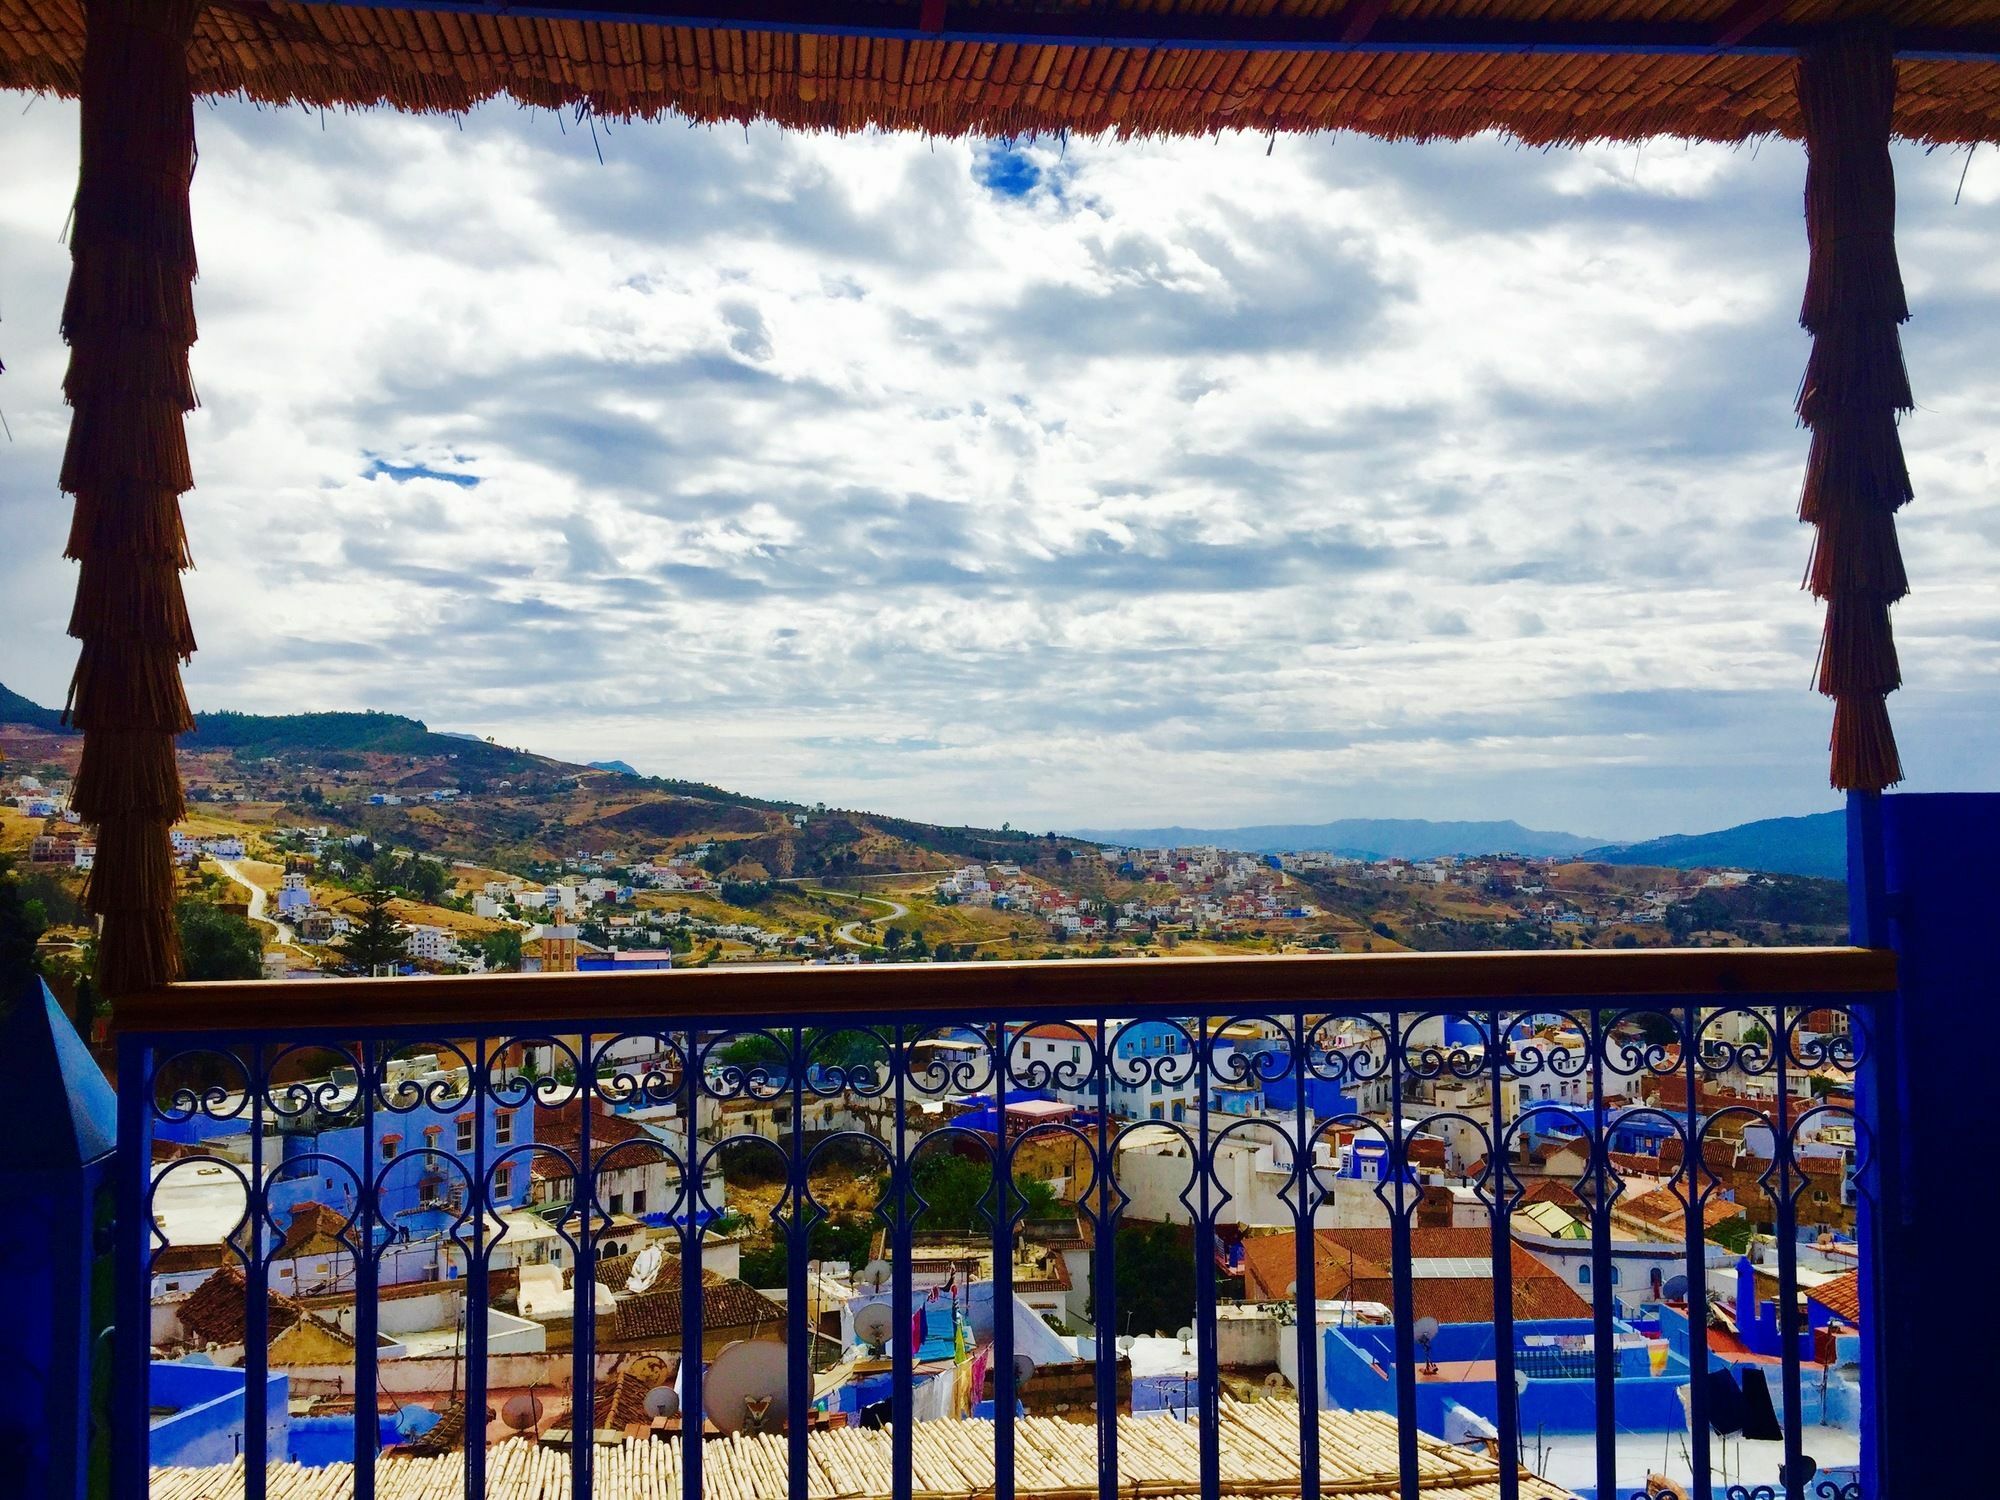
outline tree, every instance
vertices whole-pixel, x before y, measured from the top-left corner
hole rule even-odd
[[[925,1157],[912,1169],[912,1183],[925,1206],[913,1222],[917,1232],[971,1232],[984,1228],[993,1198],[993,1171],[988,1164],[946,1150]],[[1048,1218],[1061,1211],[1052,1187],[1037,1179],[1017,1175],[1013,1180],[1017,1212],[1027,1218]]]
[[[388,909],[392,892],[380,885],[371,885],[361,895],[363,906],[361,915],[338,945],[341,957],[346,966],[361,973],[372,973],[380,966],[391,966],[407,959],[407,935],[398,925]]]
[[[1120,1330],[1169,1333],[1192,1322],[1195,1303],[1195,1258],[1173,1226],[1163,1224],[1119,1224],[1115,1248],[1115,1315]]]
[[[522,936],[519,930],[511,927],[481,935],[477,940],[477,945],[489,970],[512,972],[520,970],[522,959]]]
[[[892,925],[887,928],[884,937],[885,946],[892,956],[898,953],[904,945],[906,934],[900,926]]]
[[[176,905],[176,919],[182,945],[184,977],[190,980],[236,980],[260,978],[262,974],[263,943],[256,929],[246,919],[199,900],[184,899]]]
[[[35,904],[24,899],[10,858],[0,854],[0,981],[13,982],[23,976],[40,972],[36,945],[44,925],[36,921],[30,908]]]
[[[444,892],[449,882],[444,866],[434,860],[414,856],[410,862],[408,881],[408,888],[424,902],[434,904]]]

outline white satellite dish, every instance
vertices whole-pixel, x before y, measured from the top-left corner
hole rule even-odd
[[[1193,1326],[1183,1326],[1174,1336],[1180,1340],[1182,1347],[1183,1354],[1190,1352],[1188,1347],[1195,1334]]]
[[[707,1419],[723,1432],[756,1435],[783,1431],[787,1428],[789,1361],[787,1345],[770,1339],[732,1342],[717,1355],[702,1384]]]
[[[888,1287],[893,1275],[892,1267],[887,1260],[874,1260],[864,1267],[860,1274],[856,1284],[863,1289],[879,1293]]]
[[[1263,1389],[1267,1397],[1275,1398],[1283,1393],[1287,1383],[1283,1375],[1279,1372],[1274,1370],[1267,1374],[1263,1383]]]
[[[680,1394],[670,1386],[658,1386],[649,1391],[644,1399],[644,1407],[648,1414],[656,1419],[671,1418],[680,1412]]]
[[[1032,1357],[1024,1352],[1017,1352],[1014,1357],[1013,1365],[1015,1386],[1017,1390],[1026,1385],[1036,1372],[1036,1364]]]
[[[658,1244],[649,1244],[638,1253],[628,1273],[627,1290],[633,1293],[642,1293],[651,1288],[661,1273],[664,1258]]]
[[[891,1309],[880,1302],[867,1305],[854,1317],[856,1333],[869,1348],[871,1355],[880,1357],[893,1334],[894,1318]]]
[[[1118,1352],[1122,1354],[1128,1354],[1135,1344],[1135,1336],[1127,1334],[1119,1337],[1115,1341]]]
[[[1439,1320],[1432,1316],[1425,1316],[1416,1320],[1412,1329],[1414,1340],[1424,1352],[1424,1374],[1436,1374],[1438,1369],[1431,1357],[1431,1347],[1440,1330]]]
[[[541,1417],[541,1402],[532,1392],[521,1392],[508,1399],[502,1408],[501,1419],[510,1430],[517,1432],[526,1432],[536,1427]]]

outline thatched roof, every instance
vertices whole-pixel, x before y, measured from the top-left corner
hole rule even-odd
[[[1834,18],[1864,14],[1897,27],[1900,61],[1897,133],[1933,143],[2000,139],[2000,0],[1385,0],[758,0],[595,0],[516,0],[502,13],[465,3],[388,7],[326,0],[210,0],[197,25],[190,62],[197,92],[308,106],[390,105],[413,111],[458,111],[502,94],[532,105],[586,107],[605,116],[660,116],[844,130],[885,127],[952,135],[1116,130],[1135,135],[1345,129],[1391,138],[1457,137],[1496,127],[1536,144],[1665,134],[1719,140],[1801,132],[1789,49]],[[0,85],[75,93],[82,51],[82,0],[0,0]],[[567,19],[587,8],[722,19],[675,25]]]

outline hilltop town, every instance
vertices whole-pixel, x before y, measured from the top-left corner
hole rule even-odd
[[[257,972],[276,978],[366,967],[403,972],[602,969],[759,961],[836,962],[1076,958],[1117,954],[1605,947],[1834,941],[1844,932],[1845,898],[1837,882],[1730,869],[1667,869],[1495,852],[1412,860],[1308,849],[1258,855],[1219,847],[1128,847],[1013,829],[948,828],[855,810],[779,802],[541,757],[384,715],[208,716],[180,750],[191,815],[172,835],[187,900],[256,926]],[[91,834],[66,805],[81,741],[49,721],[0,726],[0,843],[38,890],[55,940],[83,938],[76,894],[95,857]],[[356,933],[372,898],[379,909],[375,951],[357,951]]]

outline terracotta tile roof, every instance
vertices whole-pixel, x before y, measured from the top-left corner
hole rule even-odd
[[[351,1220],[328,1205],[307,1201],[297,1206],[283,1240],[275,1253],[277,1259],[293,1259],[307,1255],[320,1255],[351,1251],[354,1247],[345,1236],[351,1231]]]
[[[1524,1205],[1547,1202],[1566,1207],[1582,1207],[1582,1200],[1568,1184],[1558,1179],[1548,1178],[1536,1178],[1527,1183],[1520,1198]]]
[[[170,1245],[160,1249],[152,1263],[151,1270],[153,1275],[168,1275],[197,1270],[210,1270],[238,1260],[235,1251],[219,1243]]]
[[[560,1106],[535,1106],[535,1142],[566,1154],[567,1160],[548,1151],[534,1151],[529,1158],[530,1173],[538,1181],[562,1181],[573,1175],[568,1164],[575,1161],[580,1145],[580,1104],[574,1099]],[[628,1119],[612,1113],[594,1113],[591,1122],[592,1166],[601,1169],[608,1154],[612,1170],[651,1164],[666,1160],[668,1154],[648,1131]]]
[[[720,1279],[704,1284],[702,1326],[704,1337],[723,1331],[760,1330],[781,1336],[787,1324],[785,1307],[741,1281]],[[682,1332],[682,1294],[679,1284],[617,1299],[614,1337],[620,1340],[678,1339]]]
[[[1817,1303],[1845,1322],[1857,1328],[1861,1327],[1861,1313],[1858,1290],[1858,1271],[1850,1270],[1809,1290],[1807,1294],[1808,1300]]]
[[[233,1264],[222,1265],[176,1308],[177,1318],[191,1343],[228,1346],[246,1341],[247,1284],[241,1270]],[[347,1334],[316,1316],[301,1303],[275,1291],[268,1291],[267,1334],[273,1340],[302,1320],[310,1322],[339,1342],[352,1343]]]
[[[1412,1230],[1411,1253],[1416,1259],[1463,1258],[1476,1261],[1482,1274],[1462,1276],[1418,1276],[1412,1282],[1416,1316],[1436,1316],[1441,1322],[1486,1322],[1492,1318],[1494,1288],[1491,1273],[1489,1230],[1479,1228],[1418,1227]],[[1315,1231],[1315,1293],[1318,1298],[1392,1303],[1394,1295],[1389,1229],[1330,1228]],[[1588,1317],[1590,1305],[1555,1272],[1520,1245],[1512,1245],[1510,1274],[1516,1318]],[[1296,1278],[1295,1235],[1290,1231],[1245,1239],[1245,1293],[1252,1300],[1279,1300]]]
[[[1613,1170],[1624,1176],[1672,1177],[1679,1168],[1666,1166],[1661,1157],[1628,1152],[1610,1151],[1607,1155],[1607,1159]]]

